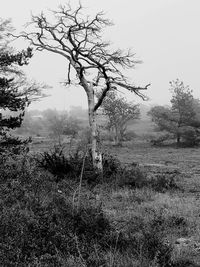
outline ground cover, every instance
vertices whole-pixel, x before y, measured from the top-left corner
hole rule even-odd
[[[171,266],[163,263],[159,265],[149,248],[153,246],[161,246],[160,241],[167,240],[173,248],[174,263],[178,264],[173,266],[199,266],[200,262],[199,252],[200,248],[200,200],[199,196],[200,188],[200,182],[199,178],[200,172],[199,162],[200,148],[178,148],[174,146],[170,146],[154,147],[144,140],[140,138],[133,141],[124,143],[122,147],[118,147],[114,146],[110,143],[104,144],[104,150],[116,157],[125,165],[138,168],[149,177],[159,177],[159,181],[173,177],[178,186],[178,189],[173,189],[157,190],[156,187],[152,188],[147,185],[137,188],[125,186],[116,187],[115,185],[99,184],[91,188],[83,186],[81,190],[81,199],[77,200],[83,203],[91,203],[101,206],[104,214],[114,228],[136,244],[132,248],[137,253],[128,252],[128,254],[121,253],[117,248],[121,244],[116,244],[116,250],[112,248],[107,256],[107,266],[126,267],[131,266],[140,267],[153,266],[151,267],[163,266]],[[31,153],[41,152],[52,148],[53,144],[50,139],[34,139],[31,148]],[[186,245],[182,247],[176,244],[177,240],[182,238],[188,240]],[[64,191],[63,182],[59,187],[60,192],[67,198],[68,190]],[[65,152],[69,151],[70,145],[66,139],[65,148]],[[78,194],[75,194],[74,201],[76,201]],[[151,240],[150,244],[147,240]]]

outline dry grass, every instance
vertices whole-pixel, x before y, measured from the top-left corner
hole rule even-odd
[[[133,164],[137,163],[143,167],[149,174],[163,173],[177,170],[178,182],[181,189],[175,192],[170,191],[163,193],[158,193],[149,188],[134,189],[122,188],[117,190],[104,186],[98,186],[94,189],[93,194],[97,201],[102,204],[103,209],[107,216],[115,227],[120,231],[126,228],[128,222],[132,221],[137,217],[143,218],[147,225],[149,221],[153,220],[154,216],[160,216],[165,224],[165,230],[162,234],[173,244],[178,237],[187,237],[195,239],[195,242],[200,242],[200,178],[199,180],[200,172],[199,162],[200,154],[200,148],[190,148],[162,147],[153,147],[143,140],[138,139],[133,142],[126,143],[121,147],[117,147],[110,145],[106,145],[105,149],[112,154],[117,156],[123,164]],[[114,266],[118,267],[123,266],[151,266],[143,259],[136,259],[128,255],[123,255],[118,252],[111,251],[107,256],[108,266]],[[41,140],[34,141],[32,145],[32,151],[42,151],[47,149],[52,146],[50,140]],[[200,264],[200,260],[197,254],[185,251],[184,257],[194,260]],[[177,220],[173,225],[173,219]]]

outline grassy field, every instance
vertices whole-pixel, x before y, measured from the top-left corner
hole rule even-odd
[[[110,146],[107,148],[110,152],[118,157],[123,164],[128,164],[137,163],[147,169],[151,172],[161,172],[169,170],[177,170],[180,174],[180,183],[183,184],[184,188],[186,191],[190,190],[196,192],[200,192],[200,168],[199,164],[200,160],[200,148],[179,148],[167,146],[159,147],[154,147],[145,141],[139,140],[140,141],[126,143],[123,147],[118,147]]]
[[[188,223],[186,232],[180,227],[171,228],[166,227],[167,234],[166,235],[173,244],[177,238],[184,237],[199,243],[200,239],[200,218],[200,167],[199,163],[200,157],[200,148],[190,148],[162,147],[154,147],[142,140],[138,140],[138,141],[126,143],[123,147],[115,147],[111,146],[107,147],[108,151],[115,155],[125,164],[139,164],[148,175],[167,175],[175,172],[175,178],[180,190],[175,191],[167,191],[164,193],[156,192],[146,189],[129,190],[125,189],[111,194],[106,203],[106,207],[112,215],[114,221],[120,220],[124,220],[128,221],[136,215],[134,214],[139,214],[149,219],[149,215],[148,210],[153,209],[157,214],[161,213],[165,220],[170,217],[180,217],[185,218]],[[195,251],[190,247],[185,247],[178,257],[192,259],[198,265],[186,265],[189,266],[200,266],[200,259],[199,250]]]
[[[117,157],[123,165],[136,166],[140,168],[148,177],[155,176],[167,177],[173,175],[179,189],[173,190],[158,191],[146,186],[139,188],[131,188],[125,187],[117,188],[104,185],[97,186],[90,192],[82,193],[83,203],[88,197],[95,199],[96,202],[101,204],[103,210],[110,221],[118,230],[128,232],[132,231],[129,224],[139,220],[144,227],[145,231],[154,231],[154,223],[159,218],[164,226],[162,234],[176,249],[174,253],[175,260],[193,261],[197,265],[176,265],[179,266],[200,266],[200,257],[199,253],[200,247],[200,168],[199,164],[200,154],[200,148],[178,148],[174,146],[169,146],[155,147],[141,137],[132,141],[123,143],[123,147],[117,147],[109,143],[103,145],[105,151]],[[45,138],[34,138],[31,147],[31,153],[46,151],[53,146],[53,141]],[[159,266],[157,265],[149,265],[141,261],[137,263],[129,258],[122,259],[121,255],[115,254],[115,260],[122,263],[107,266],[122,266],[126,267],[131,266],[146,266]],[[185,238],[190,241],[188,245],[180,248],[175,245],[177,238]],[[66,151],[69,151],[69,140],[65,140]],[[138,225],[138,230],[137,234],[142,231]]]

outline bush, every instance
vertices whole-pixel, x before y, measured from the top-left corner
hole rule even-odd
[[[92,156],[90,151],[87,153],[86,158],[82,150],[77,149],[74,153],[67,156],[64,154],[63,149],[59,148],[53,148],[55,149],[48,152],[41,153],[39,157],[35,157],[38,166],[46,170],[47,170],[55,176],[55,181],[58,182],[64,178],[78,181],[80,176],[82,167],[84,162],[84,165],[83,180],[89,183],[97,183],[102,182],[102,177],[94,170],[92,160]],[[103,152],[102,158],[103,164],[103,176],[105,181],[109,181],[110,177],[113,177],[113,175],[116,175],[119,170],[121,165],[119,161],[113,156]]]
[[[165,172],[167,173],[159,174],[155,175],[155,174],[150,178],[149,183],[149,184],[152,188],[153,189],[158,192],[165,192],[167,190],[175,190],[179,189],[179,188],[176,182],[176,178],[175,180],[177,173],[175,172]]]
[[[178,188],[175,178],[177,174],[176,172],[166,172],[163,174],[159,174],[151,176],[147,175],[147,172],[143,168],[138,165],[123,166],[117,158],[107,153],[103,153],[102,157],[103,167],[103,177],[94,170],[92,160],[92,156],[90,151],[87,153],[86,158],[82,151],[78,149],[74,153],[67,156],[66,157],[62,149],[54,149],[53,151],[47,152],[42,153],[39,158],[35,158],[41,168],[47,170],[55,176],[54,181],[58,182],[64,179],[71,180],[78,182],[80,178],[82,167],[84,167],[83,175],[82,179],[90,185],[94,186],[99,183],[105,183],[119,187],[140,188],[145,187],[149,187],[156,191],[160,192],[164,192],[167,190],[179,189]]]
[[[50,152],[45,152],[41,153],[39,157],[35,157],[35,159],[38,164],[38,166],[46,170],[47,170],[55,176],[57,182],[65,177],[64,176],[64,175],[71,174],[73,170],[71,165],[69,161],[65,156],[63,152],[63,149],[56,147],[53,148],[55,149],[48,151]]]
[[[176,180],[177,175],[177,171],[168,171],[164,173],[160,174],[157,174],[149,175],[146,170],[141,167],[138,165],[134,166],[128,166],[124,167],[120,166],[120,168],[118,168],[116,173],[112,177],[112,181],[111,181],[114,185],[118,187],[139,188],[150,188],[158,192],[165,192],[168,190],[177,190],[180,188],[179,187]],[[106,181],[109,183],[109,180]]]
[[[127,166],[129,167],[124,167],[120,169],[116,175],[116,184],[121,187],[125,187],[136,188],[141,188],[147,186],[148,186],[148,181],[146,172],[140,167],[138,166],[130,166],[132,167]]]
[[[189,126],[182,126],[184,127],[180,127],[179,132],[180,136],[181,135],[183,142],[186,146],[190,146],[192,147],[198,145],[200,141],[200,136],[198,131],[195,127]]]
[[[92,155],[90,151],[89,151],[86,156],[84,165],[83,180],[87,181],[90,185],[91,183],[95,184],[105,182],[110,182],[108,181],[112,180],[113,176],[117,174],[121,166],[121,164],[118,159],[117,159],[113,156],[107,153],[103,153],[102,155],[103,173],[103,179],[102,181],[102,176],[97,173],[96,172],[93,167],[92,159]],[[83,156],[84,158],[83,152],[79,151],[78,149],[75,153],[70,155],[69,158],[69,162],[71,165],[73,169],[76,176],[76,177],[80,177],[81,170],[83,163]]]

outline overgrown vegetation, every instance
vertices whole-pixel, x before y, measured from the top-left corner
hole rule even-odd
[[[35,135],[48,134],[55,141],[53,149],[35,153],[29,151],[29,143],[31,139],[23,140],[17,137],[8,136],[9,130],[21,127],[24,116],[25,107],[29,105],[32,96],[39,92],[36,84],[28,84],[19,66],[26,65],[32,56],[32,48],[15,54],[7,45],[2,34],[8,29],[9,21],[0,22],[0,108],[8,112],[7,117],[0,114],[0,266],[41,267],[175,267],[200,266],[195,263],[200,263],[199,255],[200,245],[199,219],[200,201],[198,195],[193,193],[199,193],[199,167],[196,166],[199,156],[194,164],[191,159],[186,159],[193,176],[189,181],[183,154],[174,159],[175,150],[169,152],[169,158],[159,152],[156,165],[152,156],[153,147],[150,152],[139,143],[143,150],[141,155],[135,146],[130,154],[129,146],[135,137],[144,144],[143,135],[138,135],[132,130],[127,131],[128,122],[140,116],[139,105],[129,103],[123,98],[118,98],[115,92],[117,86],[127,89],[144,98],[140,91],[149,87],[140,88],[130,84],[121,71],[125,68],[134,67],[137,62],[130,52],[125,53],[120,50],[112,52],[108,51],[109,43],[102,42],[101,31],[111,23],[100,12],[92,19],[82,16],[82,5],[73,10],[69,5],[60,7],[53,13],[57,22],[49,22],[43,13],[32,17],[32,23],[40,33],[23,33],[22,37],[27,39],[40,50],[47,50],[63,56],[67,59],[69,64],[67,81],[70,85],[74,76],[87,94],[89,111],[89,129],[87,121],[82,128],[79,120],[65,112],[58,112],[54,110],[47,110],[35,118],[29,114],[20,133],[31,132]],[[149,113],[159,132],[151,140],[151,145],[158,146],[175,139],[178,145],[197,146],[200,140],[200,101],[194,98],[191,90],[180,81],[170,82],[172,91],[171,107],[156,106],[151,109]],[[109,119],[107,128],[111,133],[100,133],[96,122],[97,110],[102,106]],[[113,146],[112,149],[118,149],[118,158],[109,152],[100,153],[105,149],[101,136],[107,141],[114,140],[117,145],[122,145],[122,141],[130,141],[123,147]],[[65,134],[71,142],[67,147],[62,146]],[[177,160],[181,161],[180,170],[176,169]],[[75,70],[77,76],[72,75],[71,68]],[[95,98],[96,89],[100,90],[99,95]],[[75,148],[71,143],[72,138],[75,142]],[[89,75],[91,68],[96,70]],[[39,139],[38,144],[43,144]],[[194,182],[194,176],[198,179]]]
[[[50,175],[41,172],[37,169],[33,159],[27,159],[27,155],[21,158],[18,156],[7,155],[7,158],[2,159],[1,170],[1,184],[0,188],[1,194],[1,222],[0,253],[2,266],[39,266],[64,266],[63,262],[70,257],[79,258],[89,266],[95,266],[94,247],[97,246],[101,252],[107,245],[107,237],[111,230],[109,222],[104,215],[100,207],[82,204],[77,209],[71,195],[63,195],[59,193],[57,184],[52,181]]]
[[[160,183],[161,176],[148,184],[145,172],[136,166],[128,170],[119,165],[119,161],[112,156],[105,154],[104,158],[105,176],[102,184],[96,184],[92,189],[83,183],[81,190],[77,196],[77,189],[80,185],[78,180],[72,181],[75,177],[74,172],[80,176],[80,166],[74,163],[83,163],[83,158],[78,153],[65,159],[64,151],[54,154],[43,153],[43,160],[47,165],[42,166],[44,170],[38,168],[34,158],[26,154],[22,155],[6,154],[1,159],[0,207],[1,211],[0,228],[0,262],[2,266],[67,266],[121,266],[148,266],[154,262],[158,266],[174,266],[172,260],[172,244],[166,242],[164,233],[167,229],[181,227],[185,229],[188,223],[185,218],[180,216],[165,218],[160,212],[150,209],[148,213],[142,207],[144,214],[134,214],[124,220],[123,226],[118,222],[114,225],[102,206],[102,201],[96,201],[95,192],[101,193],[98,188],[104,187],[109,193],[111,183],[115,183],[113,190],[124,188],[132,190],[145,188],[154,189],[160,192],[160,188],[171,191],[171,184],[167,182]],[[87,164],[85,160],[85,170],[91,165],[92,159],[88,155]],[[66,167],[66,172],[62,179],[57,179],[64,167]],[[85,178],[89,173],[85,172]],[[54,167],[50,169],[51,163]]]
[[[177,172],[170,172],[158,175],[148,175],[146,171],[137,165],[133,166],[123,166],[117,158],[107,153],[103,153],[103,176],[99,176],[95,171],[92,164],[92,158],[89,152],[85,154],[80,150],[76,150],[75,154],[66,155],[62,148],[55,147],[52,151],[46,152],[41,153],[39,157],[37,155],[36,160],[38,166],[48,171],[54,175],[57,182],[64,179],[68,179],[72,180],[79,181],[82,168],[83,168],[82,179],[88,183],[94,185],[99,183],[103,184],[104,183],[109,184],[114,187],[122,187],[137,188],[150,187],[156,191],[163,192],[167,190],[174,190],[178,189],[176,181]]]

